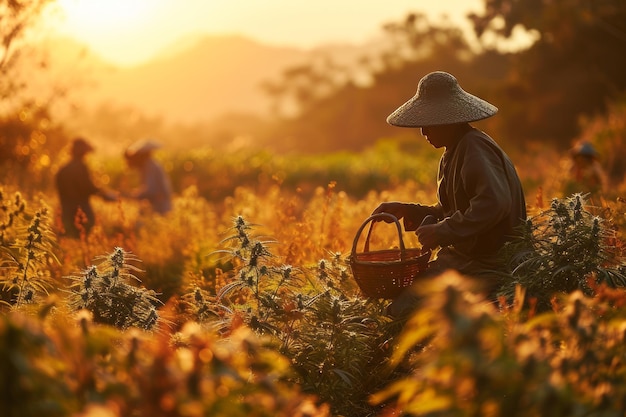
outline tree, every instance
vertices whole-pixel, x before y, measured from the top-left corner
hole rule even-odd
[[[0,0],[0,99],[4,100],[8,97],[15,94],[16,91],[23,87],[11,74],[24,50],[25,36],[29,28],[33,26],[40,15],[44,7],[54,0]]]
[[[0,114],[0,168],[4,174],[4,180],[20,186],[25,181],[35,182],[50,181],[51,163],[63,139],[61,130],[52,125],[47,106],[39,104],[36,99],[27,96],[24,92],[25,80],[20,78],[19,63],[27,59],[33,59],[33,55],[27,55],[28,30],[34,28],[45,6],[54,0],[0,0],[0,104],[2,108]],[[51,154],[44,153],[44,148],[51,150]]]
[[[384,25],[384,45],[372,45],[373,55],[359,59],[348,71],[345,67],[329,65],[319,67],[303,66],[286,71],[281,82],[265,85],[266,92],[278,100],[292,99],[300,112],[290,119],[281,121],[271,135],[271,146],[281,149],[295,149],[311,152],[322,152],[340,149],[359,150],[366,148],[381,138],[397,135],[399,131],[385,123],[385,117],[414,93],[420,78],[427,73],[436,70],[445,70],[457,75],[464,86],[482,96],[487,97],[495,92],[504,76],[509,57],[489,51],[483,54],[475,52],[469,44],[462,30],[446,20],[433,25],[423,14],[411,13],[402,20]]]
[[[539,39],[528,49],[517,54],[508,77],[507,89],[511,101],[526,103],[526,110],[515,114],[509,121],[516,126],[515,131],[520,137],[554,141],[563,147],[568,147],[572,138],[578,134],[578,121],[581,115],[590,115],[605,111],[607,102],[626,90],[626,55],[622,54],[626,46],[626,3],[622,0],[531,0],[521,1],[499,0],[485,0],[485,11],[483,15],[474,14],[470,16],[476,33],[480,37],[488,33],[504,38],[510,38],[517,26],[539,33]]]

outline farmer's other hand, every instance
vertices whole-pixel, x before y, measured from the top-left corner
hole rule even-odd
[[[417,228],[416,232],[415,232],[417,236],[419,241],[424,249],[433,249],[438,246],[437,239],[437,225],[424,225],[426,226],[421,226]]]
[[[431,215],[426,215],[420,225],[415,232],[423,248],[427,250],[429,249],[433,249],[438,246],[437,233],[438,228],[437,225],[437,219]]]

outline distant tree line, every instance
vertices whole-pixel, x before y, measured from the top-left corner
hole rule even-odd
[[[423,14],[409,14],[403,21],[387,24],[383,29],[389,45],[372,56],[365,57],[354,67],[349,69],[326,62],[322,65],[318,62],[285,70],[280,80],[266,83],[263,88],[275,99],[277,112],[290,106],[299,111],[287,114],[276,123],[266,139],[273,147],[309,151],[326,151],[339,148],[357,150],[370,145],[381,137],[396,135],[397,131],[386,125],[384,117],[413,94],[421,76],[433,70],[444,70],[455,74],[464,88],[491,101],[500,108],[499,116],[484,122],[488,130],[510,146],[522,146],[530,141],[549,143],[561,149],[568,147],[579,132],[581,116],[590,116],[603,113],[611,102],[623,96],[626,85],[626,17],[626,3],[621,0],[531,0],[520,2],[501,0],[485,0],[485,13],[468,15],[480,43],[479,48],[470,44],[463,32],[448,21],[432,24]],[[509,39],[517,26],[538,34],[537,40],[529,48],[515,52],[501,52],[486,39]]]
[[[383,27],[383,45],[372,45],[371,52],[350,66],[322,57],[296,67],[287,68],[273,80],[269,80],[261,87],[273,99],[275,120],[265,121],[253,116],[233,115],[208,125],[186,126],[165,126],[160,119],[142,117],[124,118],[119,115],[128,109],[99,108],[97,121],[85,120],[107,137],[124,137],[135,132],[157,132],[165,138],[191,146],[213,144],[217,147],[239,141],[244,146],[260,146],[275,151],[319,152],[358,151],[369,148],[380,139],[414,134],[388,126],[384,118],[414,93],[420,78],[430,71],[443,70],[453,73],[467,90],[496,104],[500,110],[496,117],[478,123],[509,149],[533,143],[549,144],[559,149],[567,149],[581,131],[580,118],[600,115],[626,101],[626,53],[626,3],[622,0],[530,0],[514,2],[503,0],[485,0],[485,13],[469,15],[478,44],[449,20],[432,23],[421,13],[412,13]],[[22,94],[24,82],[15,67],[20,58],[39,69],[38,59],[29,53],[24,34],[35,24],[44,6],[53,0],[0,1],[0,166],[17,178],[26,178],[19,172],[37,167],[44,179],[67,138],[61,126],[56,126],[45,101]],[[509,39],[517,27],[537,33],[537,41],[526,49],[506,53],[496,48],[493,39]],[[251,133],[250,137],[233,138],[232,125]]]

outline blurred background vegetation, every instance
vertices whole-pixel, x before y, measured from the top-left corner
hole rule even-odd
[[[547,199],[564,197],[562,186],[570,146],[584,140],[594,144],[611,184],[598,202],[611,200],[620,214],[624,189],[626,116],[625,56],[620,53],[626,45],[626,5],[619,0],[587,1],[581,0],[512,2],[501,0],[485,0],[485,12],[466,16],[475,31],[471,35],[446,19],[432,22],[420,10],[381,27],[382,38],[364,47],[332,47],[306,52],[266,46],[240,37],[203,38],[184,52],[130,69],[112,71],[87,52],[66,39],[47,43],[41,17],[54,0],[0,1],[2,20],[0,27],[0,168],[6,192],[17,190],[29,197],[43,198],[56,214],[58,204],[52,182],[54,173],[69,157],[67,146],[76,135],[87,136],[97,148],[88,161],[97,184],[125,192],[136,182],[121,156],[128,143],[149,135],[165,145],[157,154],[171,178],[180,208],[211,211],[214,217],[201,220],[225,225],[242,210],[261,216],[262,199],[284,205],[286,219],[296,223],[330,191],[360,211],[345,228],[353,231],[381,198],[433,202],[438,153],[414,129],[395,129],[384,122],[387,115],[414,94],[419,79],[429,71],[444,70],[455,74],[465,89],[498,105],[497,116],[475,123],[501,143],[517,165],[530,204],[541,208]],[[156,103],[171,103],[170,112],[206,107],[206,117],[183,121],[138,106],[105,100],[97,94],[98,88],[141,97],[140,87],[154,92],[143,99]],[[96,211],[105,234],[124,232],[140,210],[125,201],[114,207],[95,200]],[[527,34],[525,47],[503,47],[520,30]],[[264,95],[266,107],[256,112],[229,104],[233,100],[257,108],[262,106],[253,94]],[[252,72],[259,77],[249,97],[234,89],[233,78],[250,91]],[[250,67],[257,56],[267,56],[267,60]],[[200,85],[199,75],[213,83]],[[171,243],[183,252],[184,243]],[[227,92],[216,88],[221,83],[227,86]],[[199,196],[204,202],[190,202]]]
[[[373,357],[389,334],[383,309],[359,299],[343,259],[349,253],[355,231],[381,200],[409,200],[429,203],[434,200],[439,152],[422,140],[417,130],[391,128],[385,122],[386,115],[414,94],[419,78],[433,70],[451,71],[467,90],[499,106],[499,115],[475,124],[495,138],[513,158],[524,184],[531,216],[546,208],[551,197],[564,197],[561,185],[568,148],[583,140],[593,144],[608,175],[611,187],[591,200],[590,225],[600,224],[611,238],[601,235],[612,256],[623,260],[624,194],[626,114],[626,3],[620,0],[507,1],[484,0],[485,13],[467,16],[475,31],[472,37],[448,21],[431,22],[419,11],[383,25],[381,42],[360,48],[331,48],[308,53],[270,47],[237,37],[203,39],[186,53],[127,70],[114,71],[66,40],[52,46],[39,42],[43,27],[38,19],[53,0],[0,0],[0,242],[6,256],[0,266],[2,286],[25,294],[22,300],[48,327],[8,314],[0,319],[0,358],[6,360],[1,403],[33,410],[23,415],[39,415],[50,397],[74,411],[113,398],[138,413],[148,414],[161,406],[242,406],[239,414],[228,408],[223,415],[246,415],[263,403],[268,415],[294,415],[312,392],[346,415],[377,415],[395,393],[407,389],[421,394],[404,396],[399,408],[448,406],[459,415],[498,415],[496,409],[541,415],[572,415],[572,410],[623,410],[622,364],[614,361],[624,352],[623,292],[603,290],[593,305],[578,294],[562,300],[566,314],[532,320],[533,312],[522,312],[523,299],[501,315],[469,299],[458,276],[443,279],[444,288],[425,288],[436,293],[432,306],[408,325],[425,339],[440,334],[432,348],[421,351],[423,339],[403,341],[399,354],[414,355],[417,373],[375,397],[380,407],[365,398],[398,375],[371,380],[372,364],[355,361],[353,350],[338,351],[347,362],[317,373],[318,361],[296,361],[304,377],[296,379],[276,356],[248,336],[228,338],[252,323],[282,328],[286,337],[314,347],[324,363],[333,364],[325,331],[337,330],[338,342],[360,343],[351,325],[368,326]],[[165,145],[156,154],[171,178],[175,192],[174,211],[167,216],[144,218],[138,203],[123,199],[113,204],[94,200],[97,222],[90,235],[78,240],[55,236],[59,220],[53,175],[69,157],[68,145],[76,135],[86,135],[97,147],[87,160],[97,183],[123,192],[135,182],[121,155],[128,143],[149,135]],[[74,296],[88,295],[94,284],[83,279],[88,267],[119,247],[129,254],[140,291],[128,293],[154,301],[163,324],[159,335],[146,335],[97,327],[86,317],[74,319],[58,297],[44,301],[47,292],[65,296],[70,284],[86,286]],[[266,290],[281,303],[243,312],[221,310],[222,333],[199,332],[191,321],[201,319],[199,311],[244,270],[268,280],[267,271],[293,271],[294,276],[322,289],[305,307],[292,303],[292,291]],[[262,265],[242,265],[241,251],[233,251],[233,260],[208,255],[222,250],[237,215],[250,219],[261,242],[272,242]],[[276,375],[240,405],[253,366],[258,375]],[[222,373],[232,375],[231,368],[240,370],[228,396],[215,398]],[[176,119],[142,106],[140,98],[166,112],[191,113],[189,105],[207,117]],[[505,49],[502,42],[521,30],[534,40],[523,48]],[[135,96],[134,105],[104,100],[96,85],[110,94]],[[292,407],[285,406],[294,391],[294,379],[308,390]],[[397,244],[396,233],[378,235],[373,243],[386,247]],[[231,297],[232,305],[246,307],[246,293]],[[169,397],[174,385],[188,389],[177,400]],[[459,379],[439,380],[445,369],[454,369]],[[330,313],[329,326],[320,326],[319,312]],[[143,308],[151,325],[156,310]],[[476,393],[488,393],[484,399],[465,401]],[[22,286],[31,270],[33,288]],[[243,79],[242,67],[259,78]],[[161,363],[172,363],[171,372],[161,372]],[[251,58],[260,54],[269,58],[263,64]],[[34,359],[44,354],[55,366]],[[548,254],[542,259],[562,271]],[[343,287],[349,298],[332,293]],[[191,355],[188,362],[176,356],[185,352]],[[213,83],[200,85],[196,74]],[[15,380],[42,382],[21,386]],[[23,367],[10,367],[14,356]],[[198,312],[186,310],[195,301]],[[64,409],[47,415],[68,415]],[[469,368],[463,358],[475,358]]]
[[[36,36],[41,12],[53,0],[2,2],[0,109],[0,165],[6,182],[42,191],[49,190],[51,174],[66,157],[65,146],[76,135],[85,135],[96,143],[98,151],[93,163],[101,169],[101,181],[116,186],[125,169],[119,155],[130,142],[149,135],[163,142],[168,152],[163,157],[179,194],[191,183],[198,185],[201,195],[209,199],[222,198],[243,184],[258,187],[271,180],[294,189],[336,181],[338,188],[361,196],[369,188],[380,190],[405,179],[426,180],[428,175],[416,179],[411,167],[424,165],[433,171],[432,155],[415,130],[394,129],[385,123],[385,117],[414,93],[418,80],[429,71],[444,70],[455,74],[464,88],[498,105],[498,115],[477,125],[492,135],[513,157],[531,194],[540,186],[552,193],[561,155],[577,141],[590,140],[599,151],[614,190],[623,184],[623,148],[626,58],[620,53],[626,45],[626,6],[620,1],[511,2],[485,0],[485,13],[468,15],[476,34],[472,38],[448,20],[430,21],[418,10],[402,19],[382,26],[383,40],[367,49],[350,50],[354,59],[347,60],[348,51],[322,50],[307,54],[293,52],[293,60],[271,56],[267,59],[286,63],[255,85],[255,93],[264,95],[268,107],[262,112],[231,111],[224,105],[223,114],[207,111],[212,117],[181,122],[135,107],[96,99],[97,81],[109,86],[85,50],[67,59],[69,45],[43,52]],[[192,52],[198,65],[221,66],[213,54],[218,43],[245,63],[252,50],[271,50],[246,39],[227,37],[201,41]],[[515,50],[499,47],[521,27],[534,42]],[[154,89],[179,82],[177,74],[159,75],[161,81],[147,86]],[[206,108],[215,108],[214,96],[206,94]],[[172,66],[172,62],[160,61],[148,68]],[[59,60],[70,66],[59,76]],[[181,99],[172,94],[159,97],[164,101]],[[381,161],[371,157],[383,149]],[[203,65],[203,55],[213,60]],[[196,108],[197,97],[188,96]],[[189,67],[182,55],[176,58]],[[243,102],[247,97],[229,97]]]

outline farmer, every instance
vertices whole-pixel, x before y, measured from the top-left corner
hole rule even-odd
[[[153,151],[161,147],[159,143],[150,139],[135,142],[127,148],[124,155],[129,167],[135,169],[139,172],[141,179],[141,187],[127,196],[134,199],[148,201],[152,211],[159,214],[165,214],[172,210],[172,194],[170,181],[162,166],[153,158]]]
[[[569,176],[564,183],[563,190],[566,195],[570,195],[578,192],[589,193],[593,196],[606,191],[606,175],[599,161],[599,154],[590,142],[581,142],[573,147],[569,152],[571,164],[567,172]]]
[[[55,183],[60,201],[62,221],[65,235],[69,237],[79,237],[81,232],[88,233],[95,223],[95,216],[90,201],[91,195],[98,195],[106,201],[116,201],[118,197],[116,193],[100,188],[93,183],[89,170],[85,162],[86,155],[94,150],[93,146],[83,138],[79,137],[73,140],[71,147],[71,160],[59,169],[55,177]]]
[[[497,255],[503,244],[517,234],[517,228],[526,217],[526,209],[524,193],[514,165],[496,142],[485,133],[473,127],[470,123],[493,116],[498,110],[495,106],[463,90],[454,75],[438,71],[426,75],[420,80],[416,95],[393,112],[387,119],[388,123],[395,126],[421,129],[421,133],[434,148],[445,148],[439,164],[437,183],[437,204],[427,205],[404,202],[384,202],[375,209],[373,214],[385,212],[402,219],[406,230],[414,231],[425,250],[440,248],[424,274],[437,275],[447,269],[455,270],[462,274],[478,278],[484,283],[484,289],[493,299],[505,272],[505,266]],[[409,287],[393,300],[388,310],[391,315],[398,316],[413,311],[418,300],[413,287]]]

